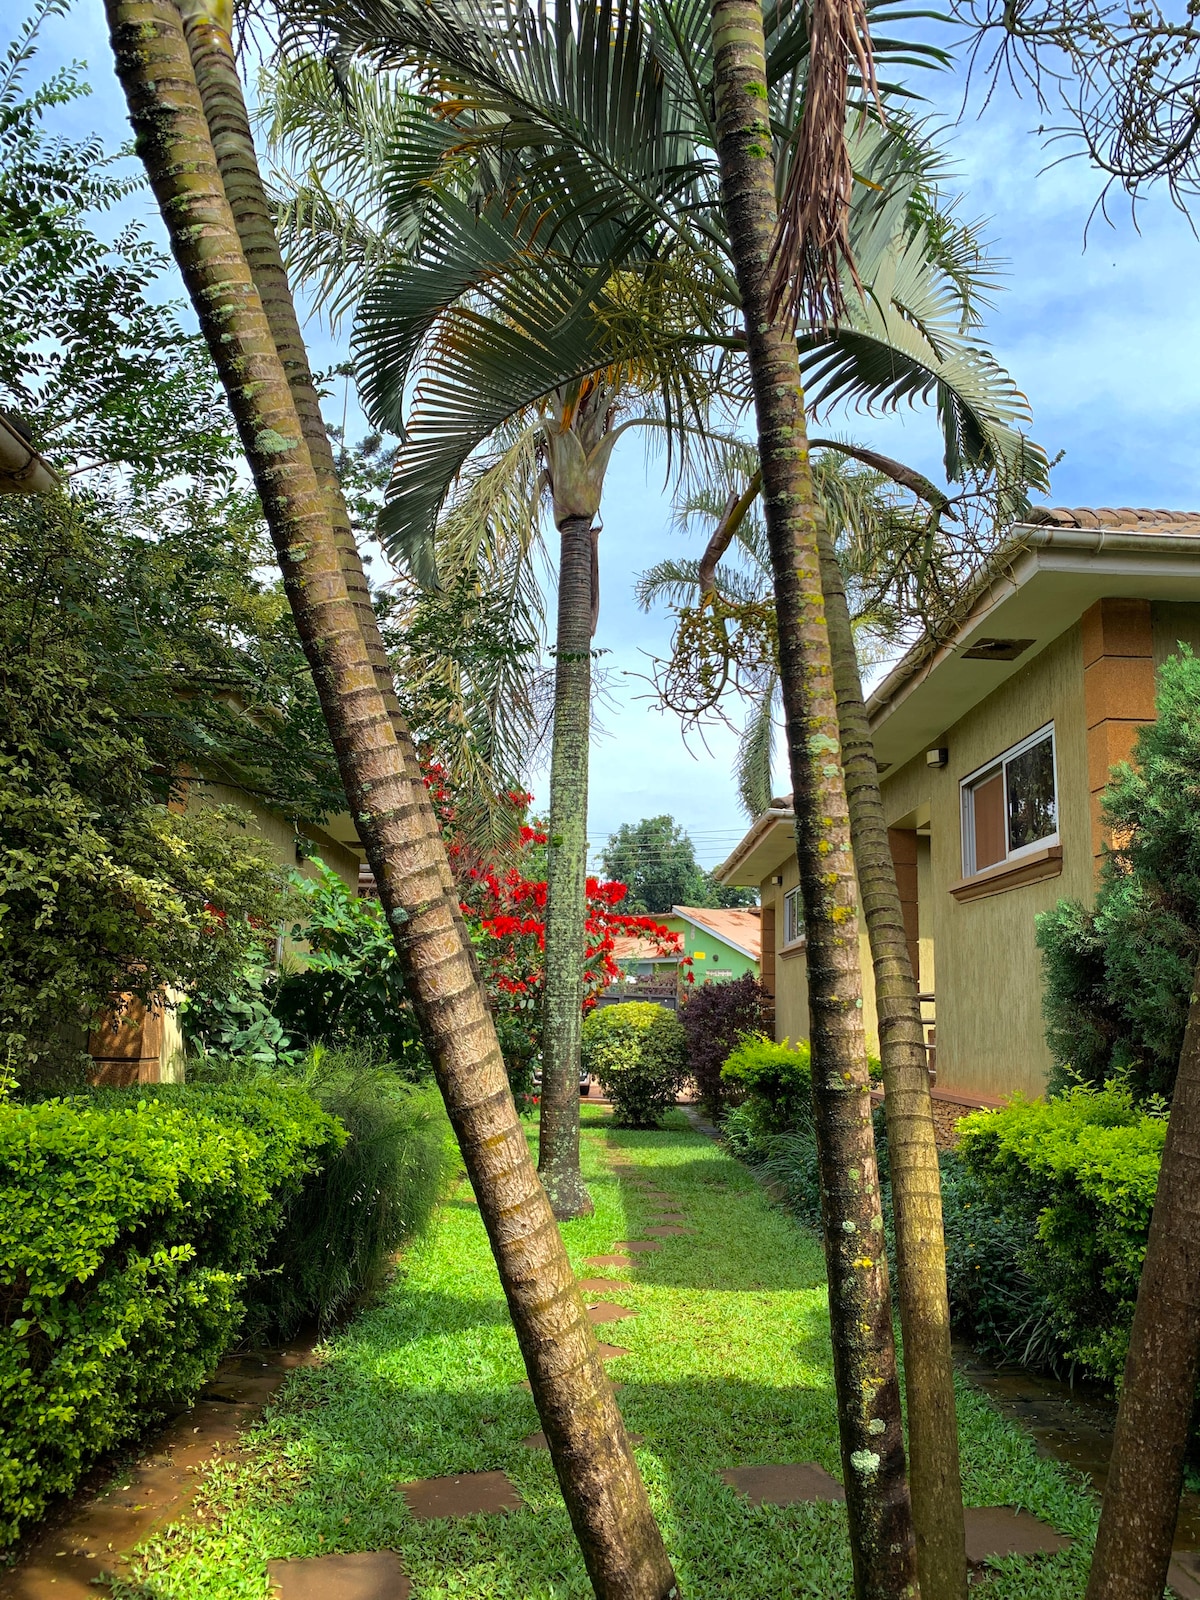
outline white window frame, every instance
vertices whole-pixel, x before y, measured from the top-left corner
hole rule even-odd
[[[980,869],[975,866],[975,826],[973,792],[981,781],[1006,768],[1009,763],[1049,736],[1051,747],[1056,823],[1059,816],[1059,789],[1055,724],[1051,721],[1011,747],[974,770],[960,781],[960,808],[962,835],[962,861],[964,878],[974,877],[981,871],[989,871],[1058,844],[1060,840],[1058,826],[1052,833],[1015,850],[1008,849],[1008,793],[1006,779],[1004,785],[1003,803],[1005,856],[987,868]]]
[[[800,942],[805,938],[805,929],[801,891],[799,885],[783,894],[783,949]]]

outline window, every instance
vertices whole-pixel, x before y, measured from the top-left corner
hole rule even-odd
[[[1038,731],[962,782],[963,872],[967,877],[1057,841],[1057,799],[1053,724]]]
[[[803,938],[805,930],[800,888],[796,887],[784,896],[784,941],[785,946]]]

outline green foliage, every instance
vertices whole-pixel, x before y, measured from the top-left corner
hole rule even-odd
[[[0,405],[21,416],[52,463],[75,471],[121,465],[139,482],[165,483],[182,473],[229,471],[234,447],[234,429],[202,337],[183,328],[176,304],[164,303],[157,286],[171,264],[146,238],[140,222],[127,223],[110,238],[101,238],[92,223],[140,188],[141,179],[120,173],[123,159],[107,153],[95,135],[81,141],[52,137],[41,127],[45,111],[76,101],[90,92],[76,65],[64,68],[27,94],[23,87],[43,19],[66,12],[66,0],[38,0],[0,58],[0,279],[4,286],[4,317],[0,327]]]
[[[606,876],[627,886],[626,909],[632,913],[668,914],[674,905],[705,907],[730,907],[757,904],[757,895],[753,890],[727,888],[697,864],[694,843],[673,817],[665,814],[620,826],[598,858]]]
[[[93,1459],[134,1433],[166,1408],[189,1404],[241,1324],[243,1288],[265,1257],[288,1200],[345,1135],[303,1091],[276,1084],[267,1088],[157,1089],[152,1100],[128,1090],[26,1106],[0,1104],[0,1541],[9,1539],[57,1493],[68,1491]]]
[[[260,951],[256,951],[225,988],[215,993],[195,991],[185,996],[181,1004],[181,1028],[192,1062],[189,1068],[189,1082],[199,1077],[220,1076],[226,1063],[237,1073],[243,1073],[248,1065],[262,1072],[296,1065],[301,1054],[271,1007],[273,982]]]
[[[710,1115],[719,1115],[726,1105],[742,1097],[733,1081],[722,1077],[723,1064],[744,1034],[761,1030],[768,997],[760,982],[750,973],[727,982],[699,984],[688,992],[680,1013],[687,1037],[689,1072]]]
[[[302,1189],[290,1199],[269,1256],[270,1265],[255,1282],[248,1313],[248,1333],[255,1339],[288,1339],[313,1319],[325,1327],[354,1301],[380,1286],[397,1247],[425,1230],[454,1166],[454,1142],[440,1095],[433,1085],[416,1086],[400,1078],[395,1067],[360,1047],[330,1050],[318,1045],[301,1061],[281,1070],[288,1092],[302,1090],[344,1127],[347,1137],[305,1180]],[[200,1071],[222,1082],[248,1081],[259,1091],[280,1080],[249,1059],[204,1062]]]
[[[1042,949],[1047,1040],[1058,1067],[1056,1087],[1077,1079],[1094,1084],[1127,1080],[1139,1097],[1172,1093],[1200,947],[1200,663],[1185,645],[1158,672],[1157,721],[1140,729],[1131,764],[1117,766],[1103,799],[1104,816],[1118,844],[1106,855],[1094,910],[1068,901],[1038,918],[1038,940]]]
[[[794,1047],[787,1040],[779,1043],[759,1033],[745,1036],[729,1054],[721,1071],[722,1079],[739,1089],[749,1101],[748,1117],[756,1120],[764,1132],[779,1132],[812,1122],[811,1056],[807,1040]]]
[[[1067,1358],[1108,1383],[1117,1383],[1122,1372],[1166,1130],[1165,1117],[1139,1109],[1127,1088],[1113,1085],[1098,1092],[1083,1085],[1048,1102],[1015,1102],[1001,1111],[977,1114],[961,1122],[960,1158],[967,1173],[979,1183],[983,1199],[997,1217],[1024,1230],[1028,1242],[1017,1252],[1017,1263],[1045,1302],[1047,1326]]]
[[[376,1055],[404,1065],[413,1076],[429,1070],[394,945],[377,900],[361,898],[320,860],[312,861],[318,877],[294,880],[302,907],[302,921],[291,930],[294,940],[306,940],[309,948],[304,961],[293,964],[278,980],[273,1009],[286,1030],[300,1042],[336,1045],[368,1044]]]
[[[613,1101],[616,1124],[631,1127],[658,1127],[664,1112],[671,1106],[687,1074],[686,1039],[682,1024],[672,1011],[651,1002],[634,1001],[598,1007],[585,1018],[582,1033],[582,1061],[585,1070],[595,1076]]]

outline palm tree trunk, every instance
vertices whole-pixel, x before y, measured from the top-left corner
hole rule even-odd
[[[340,482],[262,179],[243,93],[222,0],[180,0],[184,30],[223,185],[249,267],[289,383],[313,468],[327,498],[341,570],[358,616],[360,630],[413,781],[419,821],[427,837],[441,836],[439,824],[425,791],[411,737],[403,717]]]
[[[897,1256],[897,1293],[903,1341],[911,1492],[921,1592],[938,1600],[966,1600],[967,1574],[939,1168],[917,982],[910,963],[901,905],[881,797],[873,741],[867,717],[842,574],[826,533],[820,532],[822,582],[838,706],[841,747],[856,871],[873,962],[883,1071]]]
[[[591,709],[591,647],[593,598],[591,517],[567,515],[560,523],[561,553],[559,570],[553,735],[551,764],[542,1074],[539,1128],[539,1173],[558,1219],[590,1215],[593,1206],[582,1180],[579,1163],[580,1118],[579,1075],[586,899],[587,800]]]
[[[769,256],[777,217],[760,0],[713,0],[714,86],[723,199],[742,305],[764,483],[764,510],[774,575],[782,690],[796,816],[797,848],[806,929],[814,1096],[841,1445],[856,1593],[860,1600],[911,1600],[917,1593],[915,1546],[905,1468],[900,1405],[862,1023],[856,894],[829,643],[824,621],[817,533],[818,512],[809,465],[804,404],[795,339],[789,326],[768,314]]]
[[[226,199],[178,12],[169,0],[106,0],[113,49],[136,137],[178,264],[233,412],[268,522],[301,641],[310,664],[345,786],[493,1250],[562,1489],[596,1594],[614,1600],[661,1600],[676,1592],[672,1573],[563,1247],[517,1116],[489,1012],[470,963],[447,870],[420,827],[409,766],[402,756],[346,584],[326,496],[313,470],[295,404]]]
[[[1127,1355],[1113,1447],[1085,1600],[1160,1600],[1166,1583],[1183,1479],[1184,1456],[1193,1416],[1200,1365],[1200,966],[1193,977],[1192,994]]]

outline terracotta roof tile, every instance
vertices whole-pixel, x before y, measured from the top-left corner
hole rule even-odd
[[[1193,526],[1200,522],[1200,512],[1128,507],[1069,508],[1036,506],[1032,508],[1026,520],[1027,525],[1087,528],[1142,529],[1150,530]]]

